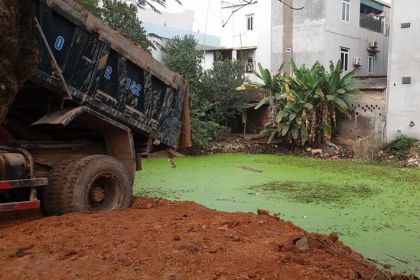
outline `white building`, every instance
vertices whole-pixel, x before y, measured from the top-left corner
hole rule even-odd
[[[222,23],[220,52],[226,57],[239,59],[249,72],[249,76],[253,81],[256,77],[251,74],[258,62],[272,71],[277,71],[281,64],[293,58],[297,63],[310,65],[318,61],[327,66],[330,60],[335,62],[342,58],[344,68],[348,71],[356,69],[358,75],[385,75],[387,72],[389,20],[390,7],[378,0],[286,0],[287,6],[276,0],[254,0],[251,5],[242,6],[245,1],[237,0],[222,1],[221,10]],[[211,60],[214,50],[207,51],[206,57],[207,61]],[[297,8],[304,8],[297,10],[291,9],[287,5]]]
[[[420,18],[419,14],[420,8],[420,0],[398,0],[393,2],[390,53],[387,104],[387,125],[386,130],[387,140],[391,141],[400,134],[404,134],[408,136],[420,139],[420,72],[419,68],[420,62]]]
[[[154,58],[161,62],[163,59],[163,53],[159,46],[160,45],[164,47],[167,41],[168,40],[173,38],[176,36],[183,37],[186,35],[193,35],[200,45],[204,45],[215,48],[220,48],[220,38],[217,36],[201,33],[195,26],[196,17],[194,11],[186,10],[180,11],[173,13],[162,11],[158,14],[150,9],[139,9],[138,13],[138,17],[141,21],[144,28],[150,34],[149,39],[157,43],[157,49],[151,51]],[[155,34],[161,38],[158,39],[152,35]]]

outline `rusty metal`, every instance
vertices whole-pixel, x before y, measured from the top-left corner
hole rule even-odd
[[[170,147],[177,148],[180,139],[182,147],[191,146],[191,132],[189,128],[189,108],[185,102],[188,98],[188,86],[186,80],[180,75],[171,71],[154,59],[151,54],[82,9],[74,1],[64,0],[31,0],[38,4],[38,27],[45,33],[43,37],[48,39],[48,46],[41,45],[41,52],[50,56],[43,55],[39,67],[34,72],[33,81],[37,84],[44,83],[46,88],[54,92],[61,86],[53,77],[50,64],[57,65],[61,70],[62,76],[68,87],[68,92],[72,97],[75,104],[87,106],[104,115],[130,128],[134,135],[148,136],[152,134],[163,144]]]
[[[0,146],[0,150],[6,151],[9,152],[22,154],[26,159],[27,161],[27,167],[29,175],[29,178],[33,178],[34,174],[34,161],[32,156],[29,152],[24,149],[20,148],[16,148],[7,146]]]
[[[94,201],[98,203],[102,202],[105,198],[105,192],[103,188],[99,187],[94,187],[90,192],[91,199]]]
[[[47,178],[52,168],[67,158],[97,154],[113,156],[126,166],[133,184],[136,171],[141,169],[141,155],[150,153],[155,145],[159,149],[191,146],[191,134],[189,110],[188,84],[182,76],[170,70],[153,58],[151,54],[84,10],[72,0],[28,0],[28,6],[35,16],[35,24],[30,16],[34,42],[37,36],[38,42],[34,46],[39,52],[39,59],[34,60],[33,66],[28,73],[32,73],[29,79],[22,79],[22,87],[13,104],[7,104],[7,117],[1,120],[1,124],[11,137],[3,138],[0,154],[17,153],[5,157],[9,163],[8,170],[26,170],[18,176],[7,174],[2,166],[0,180],[0,186],[3,202],[9,202],[23,194],[31,200],[0,204],[0,211],[15,209],[38,208],[39,204],[36,195],[36,188],[47,185]],[[100,199],[101,193],[96,190],[93,198]],[[17,18],[16,23],[22,22]],[[25,67],[17,64],[16,67]]]
[[[10,212],[17,211],[28,210],[39,209],[40,207],[40,201],[38,200],[36,201],[31,201],[17,202],[0,204],[0,212]]]
[[[33,125],[49,124],[66,126],[75,121],[82,123],[85,126],[95,131],[99,132],[104,136],[105,144],[108,150],[108,154],[113,156],[120,160],[127,168],[130,172],[133,182],[134,180],[134,174],[137,169],[136,162],[136,155],[134,147],[132,132],[128,127],[106,116],[101,114],[86,106],[82,106],[61,111],[46,115],[34,123]]]
[[[14,189],[23,188],[39,187],[48,185],[48,179],[46,178],[37,178],[35,179],[26,179],[18,180],[0,181],[0,190]]]

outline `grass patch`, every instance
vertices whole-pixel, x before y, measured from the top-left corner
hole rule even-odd
[[[355,199],[365,199],[380,192],[364,184],[354,185],[346,184],[340,185],[318,182],[289,182],[291,181],[281,182],[277,181],[251,187],[254,190],[259,190],[271,194],[280,194],[291,200],[304,203],[333,203],[349,201]]]

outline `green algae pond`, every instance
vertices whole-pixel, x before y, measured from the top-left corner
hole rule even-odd
[[[143,160],[143,170],[136,175],[135,194],[151,197],[161,197],[172,200],[191,200],[213,209],[230,212],[239,211],[254,212],[258,209],[266,209],[273,213],[280,213],[282,218],[293,222],[308,231],[324,233],[337,232],[343,242],[380,265],[398,272],[420,275],[420,169],[407,169],[350,161],[329,161],[300,157],[271,155],[231,154],[185,157],[175,159],[175,167],[169,163],[167,158]]]

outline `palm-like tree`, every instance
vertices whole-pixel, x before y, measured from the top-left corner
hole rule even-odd
[[[341,112],[350,117],[350,107],[348,103],[349,98],[360,90],[353,78],[354,72],[343,74],[340,60],[335,66],[331,61],[329,71],[317,61],[310,69],[304,65],[298,68],[292,60],[291,65],[293,72],[293,76],[285,76],[281,74],[272,75],[268,69],[265,69],[260,66],[260,71],[257,75],[264,83],[259,87],[266,90],[269,94],[255,107],[258,108],[264,104],[269,104],[275,114],[272,122],[268,125],[264,131],[272,133],[269,140],[270,142],[275,135],[290,142],[300,145],[306,145],[304,144],[316,145],[330,140],[336,125],[336,111]]]

